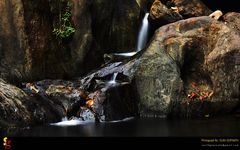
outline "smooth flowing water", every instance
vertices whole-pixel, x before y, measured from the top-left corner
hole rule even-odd
[[[115,84],[116,82],[116,78],[118,74],[117,72],[113,74],[112,79],[108,82],[111,84]]]
[[[121,56],[130,57],[136,54],[138,52],[128,52],[124,53],[112,53],[117,56]]]
[[[149,24],[148,19],[149,13],[146,13],[142,21],[141,27],[139,32],[137,46],[137,51],[140,51],[141,50],[146,46],[148,37]]]
[[[69,126],[74,126],[88,123],[93,122],[95,121],[83,121],[82,119],[76,118],[69,120],[66,118],[65,118],[60,122],[54,123],[50,123],[50,125],[57,126],[62,126],[60,127]]]
[[[137,46],[136,50],[137,52],[133,52],[121,53],[114,53],[114,55],[129,57],[130,57],[136,54],[138,51],[142,50],[146,46],[148,38],[149,26],[148,18],[149,14],[150,13],[146,13],[144,16],[143,20],[142,21],[138,36],[137,41]]]

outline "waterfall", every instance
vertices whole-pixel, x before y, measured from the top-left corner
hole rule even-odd
[[[144,49],[147,43],[148,33],[149,24],[148,19],[149,13],[146,13],[142,21],[141,27],[138,35],[137,47],[137,51],[139,51],[143,49],[143,47]]]
[[[112,79],[108,82],[111,84],[115,84],[116,83],[116,79],[118,72],[117,72],[113,74]]]
[[[136,54],[139,51],[146,47],[148,36],[149,24],[148,19],[149,13],[146,13],[144,16],[143,21],[142,19],[141,27],[139,31],[137,42],[137,48],[136,50],[137,52],[133,52],[121,53],[114,53],[114,55],[128,57],[130,57]]]
[[[136,52],[127,52],[125,53],[113,53],[113,55],[126,57],[130,57],[136,54]]]

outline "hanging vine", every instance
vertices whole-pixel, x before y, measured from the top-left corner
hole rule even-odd
[[[62,4],[64,1],[65,0],[61,0],[59,3],[59,7],[58,5],[59,11],[59,20],[57,24],[54,28],[53,30],[53,34],[57,36],[56,37],[61,39],[70,37],[75,31],[76,31],[71,22],[71,15],[72,17],[71,10],[72,5],[68,0],[66,8],[62,10]]]

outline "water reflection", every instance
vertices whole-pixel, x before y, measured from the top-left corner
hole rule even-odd
[[[188,120],[183,120],[151,119],[144,119],[132,118],[121,121],[105,122],[98,123],[90,122],[84,124],[80,124],[75,126],[53,126],[49,125],[22,130],[21,132],[12,132],[11,135],[14,136],[31,136],[56,137],[60,136],[63,137],[67,136],[76,137],[90,137],[113,136],[124,136],[135,137],[142,136],[146,137],[150,136],[152,137],[156,136],[167,137],[199,137],[238,137],[240,130],[240,122],[239,118],[219,118],[213,119],[209,118]]]

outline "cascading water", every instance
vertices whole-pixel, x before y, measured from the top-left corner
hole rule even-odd
[[[142,21],[141,27],[139,31],[138,39],[137,44],[137,48],[135,52],[119,53],[115,53],[113,54],[117,56],[130,57],[136,54],[136,53],[146,47],[148,35],[149,26],[148,19],[149,13],[146,13]],[[86,109],[85,109],[81,111],[80,118],[75,117],[71,119],[67,119],[67,117],[64,117],[61,122],[55,123],[51,123],[51,125],[62,126],[72,126],[94,121],[95,116],[94,115],[90,110]],[[111,80],[106,82],[106,83],[105,87],[100,90],[103,92],[105,92],[110,88],[118,86],[119,84],[116,80],[118,73],[119,72],[114,72],[116,73],[113,73]],[[114,122],[125,121],[123,120],[118,120],[116,121],[112,121]]]
[[[118,72],[117,72],[113,74],[112,79],[108,82],[111,84],[115,84],[116,82],[116,78],[118,74]]]
[[[137,51],[140,51],[141,50],[146,46],[147,42],[148,35],[149,25],[148,19],[149,13],[146,13],[142,21],[141,27],[139,32],[137,44]]]
[[[113,55],[117,56],[130,57],[136,54],[136,52],[127,52],[125,53],[113,53]]]
[[[137,48],[136,50],[137,52],[120,53],[114,53],[114,55],[121,56],[130,57],[136,54],[136,53],[144,48],[145,48],[146,44],[147,44],[148,36],[149,28],[149,24],[148,19],[149,13],[146,13],[144,16],[143,21],[142,19],[141,27],[139,31],[137,42]]]
[[[72,119],[68,120],[70,119],[67,119],[67,117],[63,117],[61,122],[54,123],[50,123],[50,125],[57,126],[74,126],[78,125],[83,124],[94,122],[95,121],[89,120],[84,121],[81,119],[76,117]]]

